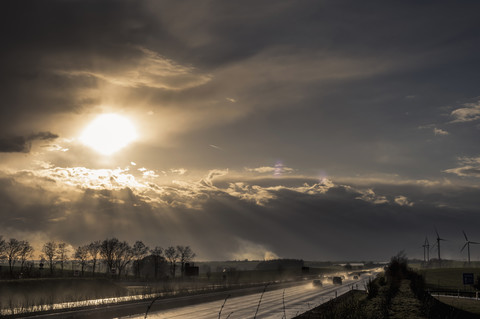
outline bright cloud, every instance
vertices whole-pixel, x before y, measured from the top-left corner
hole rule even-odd
[[[181,90],[191,88],[205,84],[211,80],[211,75],[201,74],[194,68],[190,66],[184,66],[164,57],[153,51],[142,47],[137,47],[137,54],[128,61],[123,68],[99,69],[71,70],[66,70],[56,71],[60,74],[64,74],[72,76],[92,76],[116,85],[134,88],[143,86],[160,89],[175,90]]]
[[[274,167],[269,166],[265,166],[254,168],[244,168],[248,171],[263,174],[268,173],[272,173],[275,175],[279,175],[286,174],[294,172],[294,169],[283,165],[282,163],[277,163]]]
[[[434,128],[433,130],[435,135],[446,136],[444,135],[448,135],[450,134],[446,131],[441,129]]]
[[[363,190],[359,191],[361,195],[362,196],[355,197],[358,199],[375,204],[385,204],[389,202],[387,198],[385,196],[376,194],[372,189],[366,189],[368,190]]]
[[[396,196],[394,200],[396,204],[397,204],[401,206],[413,206],[413,203],[409,201],[407,197],[400,195],[398,196]]]
[[[480,177],[480,157],[464,157],[459,159],[459,162],[460,166],[455,168],[444,170],[444,172],[466,177]]]
[[[175,174],[182,175],[186,174],[187,173],[187,169],[183,168],[179,168],[177,169],[171,169],[170,171]]]
[[[458,108],[451,112],[451,115],[454,119],[453,123],[454,122],[467,122],[474,121],[480,119],[480,102],[475,102],[477,103],[468,103],[464,104],[464,107]]]
[[[0,174],[0,192],[10,199],[0,203],[0,208],[4,212],[0,232],[5,236],[27,235],[24,239],[53,238],[77,245],[116,234],[130,241],[153,237],[157,246],[180,240],[191,242],[194,249],[202,258],[267,259],[282,256],[306,258],[303,252],[317,253],[321,256],[337,256],[339,250],[352,256],[356,253],[339,242],[323,248],[309,243],[326,242],[332,236],[356,236],[364,246],[378,247],[378,232],[417,231],[412,225],[423,225],[422,219],[431,220],[431,214],[438,214],[438,210],[456,209],[447,198],[463,196],[464,212],[476,211],[478,189],[442,189],[439,185],[410,185],[416,189],[404,194],[406,185],[391,184],[384,187],[366,188],[353,185],[337,185],[326,178],[320,183],[308,178],[286,178],[270,177],[266,179],[238,180],[234,172],[229,174],[227,170],[213,170],[197,181],[179,181],[166,185],[128,169],[94,170],[79,167],[62,168],[44,164],[38,171],[21,171]],[[424,202],[427,193],[435,193],[434,202]],[[385,248],[386,253],[391,253],[391,242]],[[419,199],[423,204],[413,206]],[[477,163],[478,159],[464,160]]]

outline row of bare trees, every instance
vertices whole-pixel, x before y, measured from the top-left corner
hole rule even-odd
[[[46,261],[49,267],[51,274],[53,274],[54,270],[56,264],[60,264],[61,269],[63,273],[65,263],[66,263],[69,258],[69,248],[66,243],[57,243],[53,241],[44,244],[42,248],[42,252],[41,259]]]
[[[78,247],[74,249],[67,243],[51,241],[44,244],[41,251],[41,264],[45,263],[53,276],[56,265],[60,265],[63,274],[63,272],[66,262],[70,260],[75,260],[81,268],[82,277],[87,267],[91,267],[93,276],[96,272],[99,261],[103,262],[106,265],[107,273],[120,276],[126,272],[130,266],[136,277],[141,277],[141,263],[147,256],[154,262],[155,278],[158,278],[160,265],[167,263],[169,267],[169,272],[172,277],[176,276],[177,265],[180,264],[181,275],[183,276],[185,272],[185,265],[194,259],[195,254],[189,246],[171,246],[165,249],[159,246],[157,246],[151,249],[141,241],[137,241],[132,245],[125,241],[122,241],[116,238],[108,238],[102,241],[98,240]],[[33,247],[26,241],[19,241],[13,238],[8,241],[3,240],[0,235],[0,260],[8,260],[10,268],[10,276],[13,276],[13,268],[17,262],[21,262],[21,270],[22,272],[29,259],[33,258]]]
[[[8,260],[10,276],[13,276],[13,269],[16,263],[20,262],[21,271],[23,271],[25,267],[27,267],[28,260],[33,256],[33,248],[28,241],[19,241],[16,239],[12,238],[8,241],[4,240],[2,236],[0,236],[0,260]]]
[[[132,265],[135,276],[139,277],[141,269],[141,261],[149,255],[153,260],[155,272],[155,278],[158,278],[159,263],[168,262],[170,267],[170,273],[172,277],[176,277],[176,264],[180,263],[182,277],[185,272],[185,264],[193,260],[196,255],[189,246],[171,246],[165,249],[159,246],[157,246],[151,249],[141,241],[136,241],[132,247],[125,241],[121,241],[116,238],[102,240],[102,242],[98,241],[82,246],[77,247],[75,251],[75,257],[80,263],[82,267],[82,275],[86,266],[89,261],[92,265],[92,273],[95,273],[95,267],[98,256],[102,258],[103,262],[107,265],[107,271],[114,272],[120,277],[128,265]]]

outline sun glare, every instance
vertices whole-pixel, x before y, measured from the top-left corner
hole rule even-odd
[[[104,155],[110,155],[125,147],[126,146],[137,138],[137,134],[135,128],[128,118],[115,114],[103,114],[94,119],[85,129],[80,137],[80,141],[84,144],[90,147],[96,151]]]

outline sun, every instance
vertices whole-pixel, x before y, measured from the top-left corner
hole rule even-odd
[[[137,139],[137,133],[133,124],[128,118],[115,114],[102,114],[97,117],[85,128],[80,137],[80,141],[84,144],[90,147],[99,153],[105,155],[110,155],[118,151]]]

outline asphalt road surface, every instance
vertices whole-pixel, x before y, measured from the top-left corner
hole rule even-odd
[[[221,318],[237,319],[244,318],[254,318],[256,312],[258,307],[258,312],[255,317],[259,319],[276,318],[292,318],[336,297],[354,288],[364,289],[368,276],[364,276],[356,280],[344,280],[343,285],[339,286],[335,286],[330,283],[325,283],[323,287],[314,287],[310,281],[302,285],[269,291],[268,287],[264,294],[258,293],[245,296],[235,297],[205,303],[177,308],[161,311],[148,313],[148,318],[165,319],[189,319],[193,318],[202,319],[213,319],[218,318],[221,309]],[[144,318],[145,313],[139,315],[123,317],[122,318],[138,319]]]
[[[199,295],[162,299],[156,301],[148,314],[148,318],[165,319],[169,318],[180,319],[204,318],[213,319],[218,318],[221,310],[221,319],[259,318],[292,318],[336,297],[352,289],[364,289],[369,278],[374,278],[378,272],[374,272],[371,276],[364,275],[358,279],[346,279],[341,286],[332,285],[331,280],[324,281],[323,287],[314,287],[311,280],[300,283],[288,283],[276,285],[276,289],[269,285],[262,296],[263,287],[250,288]],[[122,318],[137,319],[144,318],[146,310],[152,302],[148,300],[129,303],[92,307],[88,307],[84,309],[67,309],[60,311],[15,316],[15,318],[60,319],[86,319]]]

